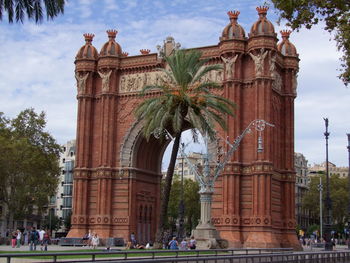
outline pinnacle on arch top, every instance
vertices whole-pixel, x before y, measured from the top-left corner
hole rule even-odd
[[[111,29],[106,31],[109,39],[111,40],[115,39],[118,32],[117,30]]]
[[[284,40],[288,39],[292,31],[290,30],[281,30],[280,32],[283,40]]]
[[[146,55],[150,53],[150,50],[148,49],[141,49],[140,52],[142,55]]]
[[[231,22],[236,22],[240,13],[239,11],[228,11],[227,13],[229,17]]]
[[[95,35],[93,34],[88,33],[84,33],[83,35],[85,39],[86,43],[91,43]]]
[[[122,56],[126,57],[130,54],[128,52],[122,52]]]
[[[257,7],[256,8],[256,9],[258,12],[260,18],[262,18],[266,16],[267,12],[269,9],[269,7],[267,6],[259,6]]]

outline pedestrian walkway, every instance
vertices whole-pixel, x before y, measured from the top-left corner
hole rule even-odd
[[[89,249],[88,247],[76,246],[67,246],[53,245],[49,245],[48,247],[48,251],[72,251],[76,250]],[[23,245],[19,248],[13,248],[9,245],[0,245],[0,251],[6,251],[10,253],[14,253],[18,251],[29,251],[29,246],[27,245]],[[41,246],[39,245],[37,245],[37,250],[31,252],[41,252]],[[105,249],[104,247],[98,247],[97,251]],[[123,249],[123,247],[113,247],[113,249]]]

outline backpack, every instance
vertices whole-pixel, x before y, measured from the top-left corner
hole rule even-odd
[[[36,230],[32,230],[34,231],[31,231],[30,236],[30,240],[35,241],[37,241],[39,238],[39,234]]]

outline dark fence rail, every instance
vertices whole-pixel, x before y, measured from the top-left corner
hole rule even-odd
[[[148,260],[147,262],[152,262],[156,259],[165,259],[169,261],[162,261],[165,262],[171,262],[171,260],[175,258],[180,259],[186,258],[191,263],[193,258],[195,262],[200,262],[195,260],[197,258],[202,258],[210,256],[219,256],[225,254],[226,256],[243,255],[277,254],[292,253],[292,248],[268,248],[264,249],[222,249],[200,250],[130,250],[116,251],[118,250],[104,251],[69,252],[56,252],[34,253],[25,253],[21,254],[17,253],[8,253],[0,254],[0,258],[7,258],[7,263],[11,263],[11,259],[13,258],[46,257],[52,257],[51,261],[46,262],[59,262],[58,258],[62,256],[87,256],[91,257],[89,260],[85,259],[77,259],[71,260],[68,262],[90,262],[94,261],[117,262],[128,262],[137,258],[137,262]],[[111,259],[106,260],[99,258],[95,258],[98,256],[107,256]]]

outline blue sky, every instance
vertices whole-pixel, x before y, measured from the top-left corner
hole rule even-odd
[[[116,39],[123,49],[131,55],[139,54],[139,49],[149,49],[156,53],[156,45],[161,44],[166,37],[170,35],[185,48],[217,44],[222,31],[229,21],[226,13],[230,10],[237,10],[241,12],[239,22],[248,33],[252,24],[257,20],[256,6],[261,5],[265,1],[241,0],[232,1],[212,0],[195,1],[179,0],[158,0],[153,1],[147,0],[70,0],[65,8],[65,14],[52,21],[37,25],[27,21],[23,24],[8,24],[6,20],[0,22],[0,95],[0,109],[6,116],[13,117],[25,108],[34,107],[36,111],[45,111],[47,115],[48,129],[61,144],[75,137],[77,108],[74,72],[74,58],[79,48],[84,44],[83,33],[95,33],[94,44],[98,51],[107,40],[106,29],[117,29],[119,32]],[[311,164],[323,162],[325,158],[324,127],[323,117],[329,117],[330,123],[329,160],[339,166],[348,166],[347,143],[346,133],[350,131],[350,89],[345,87],[337,78],[340,56],[333,41],[328,41],[333,37],[323,30],[321,25],[311,29],[292,33],[290,40],[295,44],[301,59],[298,83],[298,96],[295,101],[295,150],[304,154]],[[275,25],[275,32],[286,28],[276,24],[277,17],[274,10],[270,9],[267,16]]]

